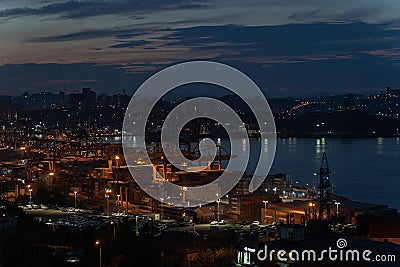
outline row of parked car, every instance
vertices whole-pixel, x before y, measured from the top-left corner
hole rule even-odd
[[[211,225],[223,225],[227,224],[227,221],[226,220],[222,220],[218,221],[214,220],[215,221],[211,221],[210,224]],[[258,221],[254,221],[250,224],[253,225],[260,225],[260,222]],[[244,220],[241,225],[240,223],[240,227],[241,226],[247,225],[247,224]]]
[[[41,204],[26,204],[28,205],[20,206],[20,208],[22,208],[24,210],[39,209],[43,209],[47,210],[48,208],[48,206]]]
[[[224,225],[228,222],[226,220],[222,220],[218,221],[214,220],[215,221],[211,221],[210,224],[211,225]]]

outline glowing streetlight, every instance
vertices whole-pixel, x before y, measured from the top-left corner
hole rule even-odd
[[[53,177],[55,173],[54,172],[50,172],[49,174],[50,178],[50,186],[52,192],[53,190]]]
[[[186,192],[188,188],[185,186],[181,188],[182,192],[181,195],[182,193],[182,203],[186,203]]]
[[[217,219],[219,225],[220,219],[220,204],[221,200],[219,199],[216,200],[217,204]]]
[[[266,213],[268,213],[266,211],[268,203],[269,203],[268,200],[263,200],[264,206],[264,217],[266,217]]]
[[[120,194],[117,194],[117,213],[119,214],[120,200]]]
[[[163,204],[164,198],[160,198],[160,204],[161,208],[160,206],[161,210],[160,221],[162,221],[163,215]]]
[[[55,227],[54,223],[51,218],[47,221],[52,225],[52,231],[55,232]]]
[[[112,192],[111,189],[107,189],[106,187],[105,192],[105,197],[107,200],[107,212],[110,212],[109,207],[109,203],[110,193]]]
[[[135,229],[136,227],[136,236],[140,235],[139,234],[138,221],[138,217],[136,214],[135,218],[136,224]]]
[[[336,205],[336,212],[338,216],[339,213],[339,206],[341,203],[336,201],[334,204]]]
[[[4,212],[2,215],[3,224],[3,228],[2,226],[3,230],[2,228],[3,232],[5,232],[5,223],[6,215]]]
[[[309,207],[309,211],[312,215],[314,218],[315,214],[315,203],[311,202],[310,201],[308,205]]]
[[[117,168],[119,168],[119,161],[120,157],[117,155],[115,156],[116,164]]]
[[[267,207],[267,205],[269,202],[270,201],[264,200],[263,200],[265,211]]]
[[[99,267],[102,267],[102,248],[101,243],[98,239],[95,243],[96,244],[94,245],[99,247]]]
[[[111,221],[110,223],[113,227],[113,239],[117,238],[116,237],[116,230],[114,221]]]
[[[32,190],[31,185],[28,185],[29,196],[30,200],[29,202],[32,209],[32,194],[33,188]]]

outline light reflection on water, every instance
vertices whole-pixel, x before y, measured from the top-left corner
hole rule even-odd
[[[356,200],[375,203],[387,204],[391,207],[400,209],[400,199],[398,195],[400,188],[400,166],[399,162],[400,150],[400,138],[395,138],[300,138],[278,139],[276,155],[270,173],[289,173],[294,181],[304,184],[313,182],[315,173],[319,171],[319,166],[323,151],[327,153],[329,165],[333,173],[331,180],[335,186],[335,193]],[[256,166],[260,149],[259,139],[250,139],[251,150],[249,163],[246,172],[251,174]],[[229,139],[222,138],[214,141],[230,152]],[[242,145],[243,149],[247,149],[247,145],[241,140],[234,140]]]

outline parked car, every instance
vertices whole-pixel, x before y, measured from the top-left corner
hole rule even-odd
[[[218,221],[212,221],[211,220],[210,225],[218,225]]]
[[[254,221],[253,220],[252,225],[257,225],[257,226],[261,223],[258,221]]]
[[[224,225],[228,222],[225,220],[220,220],[219,223],[220,225]]]

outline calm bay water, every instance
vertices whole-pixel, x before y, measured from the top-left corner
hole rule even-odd
[[[400,209],[400,138],[294,138],[284,139],[278,138],[275,158],[269,174],[282,173],[287,173],[291,175],[293,183],[297,182],[304,185],[311,185],[315,180],[318,184],[319,177],[313,174],[318,173],[323,152],[327,153],[331,174],[331,181],[334,185],[333,189],[334,193],[354,200],[373,203],[386,204],[390,207]],[[250,139],[251,150],[247,173],[252,173],[257,163],[260,146],[259,139]],[[229,150],[230,143],[228,139],[221,139],[218,143]],[[236,139],[232,141],[241,143],[244,141]],[[111,142],[120,142],[120,140],[107,140]]]
[[[319,177],[313,174],[318,173],[323,152],[327,153],[330,170],[332,172],[331,181],[334,185],[333,189],[336,194],[355,200],[373,203],[381,203],[400,210],[400,138],[323,138],[319,139],[307,138],[293,138],[289,139],[278,139],[276,155],[270,174],[279,173],[290,173],[293,182],[297,181],[301,184],[312,183],[315,179],[318,184]],[[258,139],[249,141],[255,146],[259,146]],[[248,167],[253,168],[255,163],[251,161]]]

